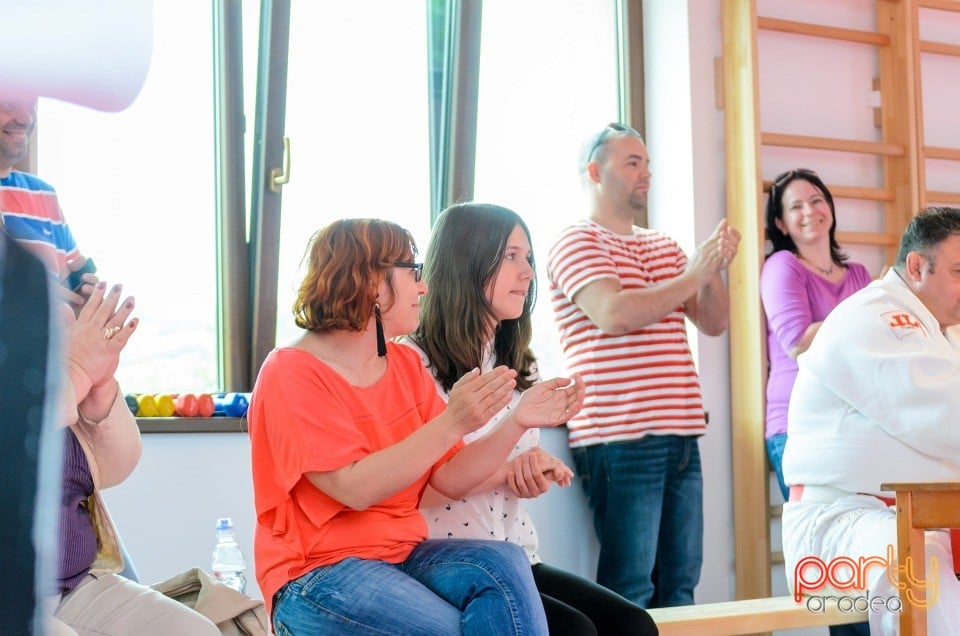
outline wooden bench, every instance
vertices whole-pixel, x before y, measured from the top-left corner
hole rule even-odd
[[[648,610],[658,627],[661,636],[725,636],[757,633],[776,630],[835,625],[854,623],[867,620],[866,612],[851,611],[843,612],[831,603],[824,612],[811,612],[804,603],[797,604],[791,595],[782,597],[766,598],[654,609]]]

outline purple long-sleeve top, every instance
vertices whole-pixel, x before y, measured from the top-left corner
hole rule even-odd
[[[766,417],[765,436],[768,438],[787,431],[787,413],[790,396],[798,371],[798,364],[786,353],[797,345],[810,324],[821,321],[844,299],[868,284],[872,277],[862,264],[848,262],[845,274],[839,283],[833,283],[807,269],[791,251],[783,250],[769,256],[763,265],[760,281],[760,292],[767,322],[767,342],[769,370],[766,392]]]

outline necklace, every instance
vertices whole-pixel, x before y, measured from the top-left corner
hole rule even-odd
[[[802,255],[798,257],[805,261],[820,273],[824,276],[830,277],[834,273],[835,269],[835,265],[832,263],[828,268],[824,268],[820,267]]]

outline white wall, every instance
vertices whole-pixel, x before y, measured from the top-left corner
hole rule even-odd
[[[189,568],[200,567],[209,572],[213,547],[216,542],[214,527],[218,517],[231,517],[235,524],[239,541],[248,563],[247,594],[261,598],[253,572],[253,547],[254,513],[248,436],[241,433],[213,434],[144,434],[142,459],[134,473],[121,485],[104,491],[104,498],[118,528],[142,582],[148,584],[162,580]]]

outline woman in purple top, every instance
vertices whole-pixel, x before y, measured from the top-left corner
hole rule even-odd
[[[114,377],[120,355],[137,326],[138,318],[129,319],[135,303],[131,296],[120,303],[121,285],[108,289],[105,281],[98,281],[77,315],[64,303],[61,308],[64,343],[62,411],[58,415],[59,432],[64,441],[59,515],[58,560],[58,586],[48,600],[48,612],[38,632],[58,636],[96,635],[103,636],[166,636],[171,634],[197,636],[220,636],[215,624],[191,608],[120,575],[124,567],[119,538],[101,496],[101,490],[121,483],[130,475],[141,457],[141,441],[137,424]]]
[[[787,501],[789,492],[783,480],[782,457],[787,435],[787,412],[790,395],[798,372],[796,358],[808,348],[827,314],[844,299],[868,284],[871,278],[866,268],[858,263],[849,262],[835,239],[836,220],[834,203],[830,191],[815,172],[804,169],[795,169],[779,175],[773,182],[766,208],[766,233],[774,248],[763,265],[760,282],[760,293],[767,321],[767,341],[769,372],[766,394],[766,442],[769,460],[776,472],[783,498]]]

